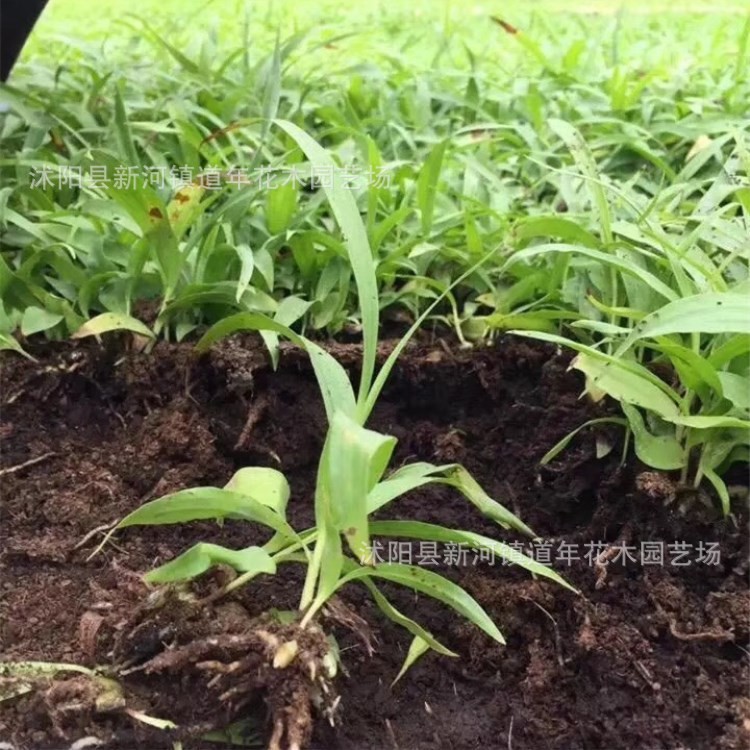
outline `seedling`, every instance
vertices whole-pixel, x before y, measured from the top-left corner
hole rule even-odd
[[[569,588],[557,573],[494,539],[474,533],[411,520],[373,520],[373,515],[407,492],[434,482],[451,486],[500,526],[530,535],[532,531],[502,505],[488,496],[464,468],[458,465],[409,464],[387,474],[396,439],[364,427],[396,361],[421,320],[401,339],[379,371],[375,367],[379,315],[374,265],[365,230],[352,194],[336,182],[325,191],[343,233],[360,300],[363,335],[363,363],[356,396],[344,368],[326,350],[272,319],[258,314],[238,314],[217,324],[197,343],[199,352],[233,331],[252,329],[282,334],[305,349],[311,358],[327,414],[328,430],[318,468],[315,495],[315,527],[297,533],[285,519],[290,487],[282,474],[274,469],[251,467],[239,470],[224,488],[207,487],[184,490],[145,504],[121,521],[118,528],[140,525],[173,524],[202,519],[239,519],[264,525],[274,533],[265,544],[236,551],[202,542],[147,575],[149,583],[160,584],[188,580],[219,563],[233,567],[239,574],[226,591],[245,584],[260,574],[274,574],[280,564],[295,563],[307,567],[295,623],[273,626],[267,621],[243,647],[261,650],[277,669],[298,665],[297,679],[306,678],[307,692],[295,692],[296,708],[291,712],[276,711],[271,747],[299,748],[310,737],[310,697],[317,691],[330,697],[331,664],[328,643],[320,624],[320,615],[333,596],[349,583],[360,582],[368,588],[382,612],[414,635],[405,669],[428,648],[448,656],[456,655],[417,622],[398,611],[377,588],[376,580],[403,585],[445,603],[500,644],[505,643],[501,632],[479,603],[460,586],[433,571],[397,562],[377,562],[370,551],[373,536],[458,543],[496,555]],[[277,121],[306,154],[312,166],[323,167],[334,165],[328,153],[293,123]]]

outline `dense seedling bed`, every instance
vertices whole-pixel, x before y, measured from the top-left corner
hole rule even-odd
[[[750,15],[729,2],[680,10],[601,2],[575,12],[553,2],[504,7],[418,4],[343,8],[334,4],[148,3],[57,1],[46,12],[0,99],[0,344],[2,348],[0,556],[0,741],[16,748],[107,747],[430,748],[675,748],[739,750],[750,744],[747,468],[750,445]]]

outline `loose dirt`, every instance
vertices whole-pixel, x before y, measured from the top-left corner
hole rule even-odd
[[[327,750],[573,750],[739,750],[750,747],[748,540],[744,507],[721,519],[706,501],[633,463],[620,466],[620,427],[583,431],[549,466],[540,467],[540,457],[571,430],[608,409],[579,398],[583,384],[560,352],[507,339],[487,348],[459,352],[427,340],[409,347],[371,419],[371,426],[399,438],[395,465],[414,460],[464,463],[491,495],[521,515],[547,545],[555,568],[582,592],[577,595],[495,560],[447,564],[445,555],[436,568],[464,586],[490,613],[508,641],[503,649],[434,600],[388,586],[383,589],[399,609],[418,620],[461,656],[455,660],[428,653],[391,689],[409,645],[409,636],[385,619],[364,590],[352,585],[341,597],[339,617],[331,621],[346,670],[334,682],[340,698],[336,728],[318,714],[310,746]],[[115,659],[125,631],[149,595],[140,575],[201,540],[236,548],[266,540],[265,531],[239,522],[125,529],[97,557],[88,558],[109,526],[141,503],[187,486],[223,485],[240,466],[261,464],[282,469],[292,485],[289,518],[299,530],[311,525],[315,469],[324,433],[324,414],[310,366],[298,350],[286,346],[276,373],[256,339],[239,337],[196,360],[189,347],[161,344],[150,354],[101,349],[95,344],[38,347],[36,364],[11,355],[3,356],[0,482],[0,648],[3,660],[42,660],[95,666]],[[162,673],[135,671],[122,678],[123,695],[103,707],[87,681],[72,674],[44,690],[0,704],[0,740],[21,749],[65,747],[84,737],[98,737],[106,748],[171,748],[175,737],[124,714],[123,707],[205,729],[253,714],[267,740],[274,727],[263,720],[263,702],[218,702],[193,662]],[[302,572],[290,566],[275,577],[263,577],[200,614],[171,613],[180,633],[144,629],[128,647],[157,651],[169,643],[243,632],[248,622],[268,609],[294,607]],[[388,507],[384,517],[418,519],[513,540],[448,488],[420,490]],[[340,342],[329,348],[356,376],[359,348]],[[642,543],[662,544],[667,564],[642,564]],[[199,580],[196,591],[216,589],[222,570]],[[222,747],[188,736],[184,748]]]

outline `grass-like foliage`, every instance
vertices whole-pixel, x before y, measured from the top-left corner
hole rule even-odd
[[[464,344],[511,331],[568,345],[579,352],[574,365],[586,374],[589,394],[619,399],[639,459],[697,486],[706,478],[729,510],[723,473],[748,455],[748,282],[750,19],[731,3],[711,4],[715,14],[645,14],[637,2],[615,14],[565,14],[547,0],[536,12],[509,5],[507,21],[478,6],[470,14],[424,5],[347,11],[327,2],[299,8],[284,4],[262,16],[237,2],[234,23],[180,9],[168,23],[111,10],[118,23],[105,52],[79,31],[66,37],[63,2],[54,8],[44,45],[34,41],[16,77],[2,91],[0,222],[0,347],[22,350],[27,337],[98,336],[114,330],[179,340],[210,324],[228,333],[244,315],[269,317],[262,334],[275,360],[279,335],[360,328],[366,337],[364,369],[353,409],[360,424],[377,396],[373,349],[377,315],[411,323],[424,315],[452,327]],[[142,174],[176,174],[184,167],[191,171],[184,184],[157,184]],[[361,178],[321,189],[332,169]],[[305,132],[324,145],[331,159],[315,159]],[[334,371],[308,342],[316,367]],[[159,65],[128,65],[135,53]],[[196,18],[209,19],[207,32],[196,33]],[[337,389],[325,382],[324,397],[331,402]],[[351,252],[354,245],[368,248],[369,256]],[[213,174],[209,187],[197,178]]]
[[[639,460],[659,470],[679,470],[683,484],[689,477],[696,488],[705,477],[715,488],[725,513],[730,509],[729,493],[721,476],[734,462],[748,462],[750,438],[750,282],[747,277],[747,242],[737,233],[748,214],[750,191],[740,180],[716,179],[696,203],[690,214],[669,227],[655,218],[669,211],[675,195],[689,196],[695,188],[675,180],[675,189],[665,189],[648,202],[635,189],[615,189],[602,179],[588,146],[574,126],[555,120],[552,125],[569,147],[596,207],[599,236],[591,247],[565,243],[541,243],[520,251],[507,262],[513,264],[529,260],[562,259],[564,285],[586,283],[586,295],[579,298],[577,318],[570,323],[568,337],[548,331],[515,331],[521,335],[562,344],[578,352],[572,366],[584,373],[589,394],[598,401],[606,394],[620,402]],[[742,159],[748,160],[740,137],[725,165],[725,175],[733,174]],[[625,202],[628,220],[612,221],[611,199]],[[570,434],[543,458],[549,461],[569,442]]]
[[[192,578],[218,563],[232,566],[241,574],[228,588],[236,588],[259,574],[273,574],[282,562],[306,565],[306,579],[299,598],[300,625],[304,629],[343,586],[356,581],[364,583],[383,612],[414,635],[415,643],[410,654],[420,654],[427,646],[443,654],[453,654],[419,624],[396,610],[375,585],[379,579],[406,586],[444,602],[500,643],[504,643],[501,632],[480,605],[461,587],[435,572],[399,562],[379,561],[372,555],[372,536],[456,543],[497,555],[540,575],[568,586],[555,572],[494,539],[470,532],[409,520],[373,520],[372,516],[401,495],[433,482],[452,486],[479,510],[505,528],[531,535],[530,529],[502,505],[488,496],[464,468],[458,465],[409,464],[387,473],[396,439],[368,429],[364,426],[401,351],[421,321],[400,341],[377,373],[376,355],[379,314],[372,252],[353,195],[335,183],[325,191],[343,235],[359,293],[364,344],[361,377],[356,394],[343,367],[324,349],[267,316],[243,312],[217,323],[201,338],[197,349],[204,350],[220,338],[239,330],[269,331],[289,338],[307,350],[312,362],[328,417],[328,430],[318,467],[315,495],[315,527],[297,533],[284,517],[290,489],[282,473],[270,468],[247,468],[239,470],[225,487],[188,489],[147,503],[127,516],[118,526],[183,523],[206,518],[234,518],[262,524],[274,533],[264,546],[232,551],[213,544],[199,544],[147,575],[151,583],[164,583]],[[313,165],[324,166],[332,161],[330,155],[305,133],[288,121],[275,123],[293,137]]]
[[[667,9],[661,0],[571,13],[556,0],[506,4],[507,19],[479,3],[470,9],[448,3],[365,4],[279,0],[265,10],[242,1],[141,3],[136,17],[126,1],[60,0],[50,10],[14,76],[0,91],[0,345],[29,357],[36,337],[135,336],[140,345],[196,338],[199,352],[236,331],[259,331],[275,365],[283,337],[309,354],[326,410],[328,429],[317,471],[314,528],[293,529],[286,514],[290,488],[282,473],[265,467],[244,467],[223,487],[193,487],[147,503],[122,520],[117,528],[227,518],[267,527],[266,544],[238,550],[201,542],[146,576],[155,585],[179,584],[222,564],[238,574],[219,596],[288,564],[305,566],[305,577],[291,621],[260,624],[242,644],[277,669],[300,663],[303,682],[324,686],[334,671],[322,616],[343,586],[365,585],[382,612],[414,636],[401,673],[427,650],[454,654],[419,623],[397,610],[379,588],[382,581],[407,587],[445,603],[500,644],[503,635],[487,613],[461,586],[431,570],[374,558],[372,542],[380,538],[461,544],[503,558],[567,587],[555,572],[492,538],[408,519],[384,520],[389,502],[432,482],[448,486],[503,528],[530,535],[522,521],[486,493],[462,466],[418,463],[390,469],[396,439],[367,428],[368,419],[399,356],[414,333],[427,322],[452,329],[461,345],[481,344],[508,332],[572,349],[589,398],[617,400],[623,414],[600,415],[552,446],[542,462],[550,462],[584,429],[620,424],[639,461],[696,488],[712,487],[725,514],[732,510],[726,472],[750,459],[750,16],[734,0],[714,0],[711,13],[647,13]],[[358,384],[317,340],[343,331],[361,333],[363,352]],[[310,735],[310,690],[298,725],[276,716],[270,748],[299,748]],[[376,355],[380,323],[387,319],[409,329],[380,367]],[[21,673],[70,668],[29,664]],[[191,655],[172,652],[171,665]]]

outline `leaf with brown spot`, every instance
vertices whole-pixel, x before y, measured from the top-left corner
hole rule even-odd
[[[203,139],[200,144],[201,148],[205,144],[221,137],[252,123],[259,121],[259,118],[248,118],[231,123],[224,127],[218,129],[212,132]]]
[[[519,30],[511,24],[495,16],[490,16],[491,20],[502,28],[506,33],[514,35],[519,33]]]
[[[168,206],[168,214],[171,226],[177,238],[181,238],[202,211],[201,200],[205,192],[205,187],[194,184],[188,184],[181,188],[170,202]]]

